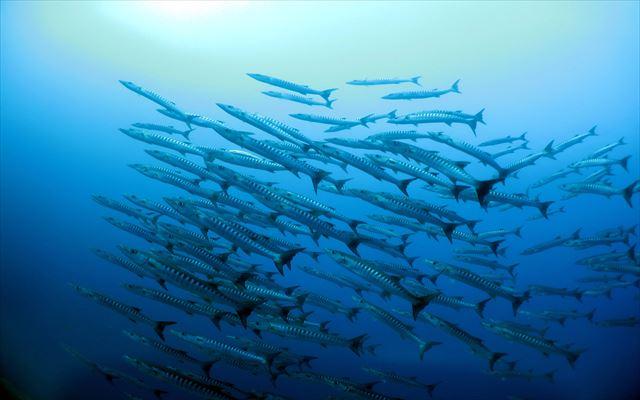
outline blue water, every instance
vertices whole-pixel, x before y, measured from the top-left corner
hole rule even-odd
[[[323,133],[323,127],[291,119],[288,113],[324,111],[263,96],[266,86],[247,77],[246,72],[265,73],[322,88],[337,87],[335,111],[325,113],[352,118],[397,108],[399,114],[425,109],[487,110],[476,139],[465,126],[434,128],[471,143],[528,130],[531,149],[539,150],[551,140],[562,141],[597,124],[599,134],[552,160],[543,159],[508,182],[503,191],[520,194],[531,183],[623,136],[628,144],[613,151],[612,158],[632,154],[628,174],[617,167],[611,183],[619,188],[639,177],[640,118],[639,3],[539,4],[524,3],[458,4],[379,3],[309,4],[188,4],[172,7],[154,4],[1,3],[1,156],[0,375],[32,399],[112,399],[122,394],[63,351],[59,343],[68,343],[95,362],[135,374],[122,360],[122,354],[170,362],[119,334],[125,328],[151,335],[149,331],[77,295],[66,283],[77,283],[139,306],[153,318],[178,320],[180,329],[216,336],[247,333],[230,327],[218,333],[206,319],[186,316],[130,294],[119,286],[125,282],[141,284],[138,278],[93,256],[89,248],[115,249],[116,244],[147,245],[102,220],[111,213],[90,200],[94,192],[116,198],[127,192],[154,199],[184,193],[141,176],[126,164],[141,162],[159,164],[142,152],[149,147],[116,131],[135,122],[173,123],[154,111],[158,107],[120,86],[118,79],[130,80],[158,92],[192,112],[223,120],[237,129],[248,129],[214,106],[219,101],[285,121],[315,140],[337,136],[359,138],[396,127],[382,122],[334,134]],[[524,368],[542,372],[557,369],[556,383],[518,380],[501,381],[485,373],[486,361],[470,353],[465,346],[430,326],[419,324],[415,331],[423,338],[445,342],[418,361],[416,346],[362,313],[355,324],[318,310],[314,320],[332,319],[331,329],[348,337],[367,332],[381,346],[377,356],[356,357],[349,350],[285,341],[269,334],[266,339],[320,357],[313,369],[362,382],[373,381],[360,367],[386,368],[427,382],[444,381],[434,394],[439,399],[501,399],[510,395],[538,399],[627,399],[640,397],[640,337],[638,328],[599,328],[582,319],[560,326],[552,324],[549,337],[587,349],[572,371],[564,359],[511,344],[483,329],[473,311],[455,311],[435,305],[428,309],[484,339],[489,349],[506,352]],[[536,283],[573,288],[577,277],[592,274],[573,262],[580,257],[608,250],[603,247],[587,250],[557,248],[528,257],[518,255],[523,248],[582,227],[584,233],[639,222],[637,195],[631,209],[618,197],[581,196],[562,203],[568,211],[547,220],[525,221],[538,212],[532,209],[484,212],[475,204],[460,205],[439,199],[416,184],[409,187],[410,196],[449,205],[466,217],[482,219],[481,230],[523,226],[523,239],[508,239],[509,261],[519,262],[517,288]],[[421,75],[426,88],[445,87],[460,77],[462,94],[403,103],[378,99],[398,87],[363,88],[344,85],[350,79]],[[522,309],[597,309],[595,320],[640,316],[637,288],[616,289],[612,300],[586,297],[582,304],[571,299],[535,298]],[[353,293],[309,277],[295,267],[312,261],[301,255],[281,281],[286,286],[295,284],[350,303]],[[409,254],[448,261],[454,246],[413,235]],[[326,387],[283,378],[276,389],[295,398],[321,398],[331,392]],[[361,201],[319,192],[318,199],[357,219],[375,210]],[[214,366],[220,377],[242,383],[242,387],[270,389],[268,379]],[[255,173],[257,178],[280,181],[282,187],[312,196],[309,178]],[[396,193],[395,188],[350,168],[351,186]],[[475,289],[443,279],[439,286],[448,293],[476,302],[487,297]],[[207,146],[232,147],[212,131],[196,129],[192,141]],[[510,304],[500,299],[489,302],[486,315],[496,319],[511,319]],[[424,398],[424,393],[392,385],[379,385],[381,392],[404,398]],[[543,200],[558,200],[562,195],[555,182],[539,192]],[[435,145],[447,157],[463,160],[465,155]],[[344,272],[324,257],[317,268]],[[389,308],[407,307],[396,299],[386,303],[370,299]],[[344,250],[341,244],[323,238],[320,245]],[[185,398],[184,393],[172,388],[168,398]],[[480,175],[489,171],[475,165],[469,170]],[[501,159],[513,161],[527,153],[521,152]],[[364,249],[364,258],[382,254]],[[335,176],[344,176],[342,170],[331,168]]]

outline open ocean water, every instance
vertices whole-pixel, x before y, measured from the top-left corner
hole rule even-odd
[[[150,390],[120,378],[111,383],[64,348],[70,348],[90,361],[140,379],[150,387],[166,390],[165,400],[202,397],[138,371],[122,358],[125,354],[150,363],[198,373],[200,368],[133,341],[121,332],[126,329],[159,341],[150,326],[135,322],[78,294],[69,284],[80,285],[136,307],[152,319],[178,322],[165,330],[166,344],[200,359],[218,359],[211,376],[234,384],[245,392],[233,392],[233,398],[251,398],[246,391],[272,392],[293,399],[355,398],[425,399],[428,391],[392,382],[369,375],[362,367],[394,372],[427,384],[441,382],[433,392],[433,399],[640,399],[640,297],[638,263],[631,258],[638,234],[640,195],[633,195],[630,208],[620,195],[581,194],[568,200],[559,185],[578,182],[599,168],[589,167],[536,189],[529,185],[584,159],[598,149],[624,138],[625,143],[605,155],[611,161],[631,155],[626,169],[614,164],[598,184],[622,189],[638,179],[640,148],[640,8],[638,2],[59,2],[1,2],[1,133],[0,374],[4,396],[29,399],[88,399],[155,398]],[[163,249],[107,223],[105,215],[157,230],[151,221],[142,222],[91,201],[95,193],[127,204],[124,193],[158,201],[168,196],[198,198],[178,188],[150,178],[127,166],[138,163],[177,170],[145,153],[149,148],[181,156],[172,150],[135,140],[119,131],[139,122],[169,125],[186,131],[187,125],[155,111],[164,107],[125,88],[118,80],[131,81],[174,102],[180,110],[223,122],[227,128],[253,132],[255,140],[278,139],[225,113],[216,102],[269,117],[296,128],[312,142],[333,138],[363,139],[372,134],[395,130],[438,131],[456,140],[473,144],[525,132],[529,147],[496,159],[502,167],[596,127],[596,135],[555,154],[555,159],[544,156],[493,188],[534,201],[553,201],[548,219],[530,219],[541,214],[535,207],[482,209],[476,200],[455,202],[417,180],[409,185],[407,198],[394,186],[350,165],[345,172],[335,165],[308,161],[337,179],[351,178],[344,188],[390,193],[409,201],[426,201],[477,222],[476,232],[522,227],[520,236],[504,236],[505,256],[484,258],[515,266],[515,281],[498,284],[521,294],[536,285],[602,293],[577,298],[532,294],[521,311],[595,311],[591,318],[568,319],[564,325],[521,314],[515,320],[509,301],[499,297],[488,302],[482,318],[471,309],[455,310],[433,302],[424,309],[478,338],[491,352],[506,353],[490,373],[487,358],[471,352],[468,345],[425,321],[395,313],[421,340],[442,342],[419,359],[417,346],[363,309],[353,321],[309,303],[302,307],[311,322],[329,321],[329,332],[348,338],[367,333],[365,346],[377,344],[375,355],[365,350],[359,357],[344,346],[327,346],[264,332],[261,339],[248,330],[223,322],[219,331],[206,317],[194,316],[135,294],[121,286],[127,283],[161,290],[159,285],[97,257],[90,249],[100,248],[119,255],[118,245]],[[272,387],[266,367],[232,363],[233,356],[205,353],[170,334],[173,329],[233,344],[228,335],[242,336],[317,357],[303,373],[290,365]],[[322,202],[341,214],[401,234],[411,231],[367,219],[370,214],[394,214],[357,198],[320,191],[315,195],[309,176],[282,171],[269,173],[219,161],[236,172]],[[485,124],[478,123],[476,137],[466,124],[395,125],[383,119],[336,132],[324,132],[329,126],[295,119],[288,114],[302,113],[354,119],[395,110],[398,117],[424,110],[459,110],[474,115],[482,109]],[[315,261],[307,254],[297,254],[283,276],[273,275],[278,288],[296,286],[295,295],[314,292],[353,308],[355,291],[303,273],[303,266],[354,279],[358,277],[324,254]],[[456,259],[454,249],[471,247],[454,237],[452,245],[441,234],[437,241],[420,231],[409,236],[405,252],[423,274],[434,275],[426,260],[435,260],[488,275],[496,271]],[[544,336],[560,349],[584,350],[572,369],[565,358],[510,341],[482,325],[483,321],[516,321],[547,329]],[[322,89],[335,88],[333,109],[269,97],[261,91],[293,92],[254,80],[246,73],[259,73]],[[294,236],[251,224],[253,218],[232,217],[227,207],[221,218],[275,238],[284,238],[313,251],[339,250],[358,258],[338,239],[321,237],[317,246],[308,235]],[[463,152],[429,139],[400,141],[457,161],[472,162],[465,170],[478,179],[491,179],[497,172]],[[487,293],[441,274],[434,285],[424,278],[424,287],[476,303],[490,297]],[[194,146],[239,149],[213,130],[196,124],[188,137]],[[460,92],[413,101],[380,99],[393,92],[449,88],[459,78]],[[566,237],[579,228],[582,245],[554,247],[529,256],[521,251],[559,236]],[[406,298],[381,299],[375,281],[365,300],[388,311],[411,311]],[[405,260],[374,245],[359,246],[360,259],[408,265]],[[214,252],[232,251],[231,259],[255,262],[261,274],[277,271],[267,256],[217,248]],[[374,86],[348,85],[350,80],[421,76],[422,87],[409,83]],[[285,324],[275,312],[249,315],[250,323]],[[251,202],[268,217],[270,211],[255,198],[231,185],[229,194]],[[513,360],[519,373],[534,372],[534,379],[495,376],[496,371],[506,371]],[[621,254],[614,261],[585,265],[577,260],[600,254]],[[306,380],[315,373],[348,378],[349,384]],[[192,300],[200,299],[168,282],[169,294]],[[342,232],[355,235],[343,221],[319,215]],[[400,243],[393,234],[365,232],[383,242]],[[334,146],[355,155],[382,152]],[[628,319],[628,326],[605,327],[607,320]],[[579,281],[597,275],[617,278],[593,283]],[[509,144],[480,148],[493,153],[509,148]],[[399,153],[388,157],[425,167]],[[199,186],[219,192],[217,184],[204,181]],[[201,156],[187,155],[188,159],[205,166]],[[555,370],[553,382],[538,376]],[[430,170],[447,181],[446,171]],[[402,180],[410,176],[386,170]],[[412,277],[399,274],[404,286]],[[615,268],[625,268],[619,281]],[[199,232],[191,223],[183,227]]]

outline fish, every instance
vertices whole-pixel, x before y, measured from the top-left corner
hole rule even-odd
[[[436,297],[436,293],[423,296],[416,296],[400,284],[400,277],[393,275],[389,275],[376,269],[373,264],[339,251],[326,248],[325,253],[340,265],[357,275],[370,282],[378,286],[383,290],[382,296],[387,297],[394,295],[407,299],[411,303],[412,311],[412,315],[415,320],[420,312],[427,306],[432,299]]]
[[[511,302],[514,315],[516,315],[520,306],[531,298],[530,291],[527,290],[520,294],[508,290],[492,281],[488,280],[473,272],[467,269],[432,260],[426,260],[427,265],[433,268],[439,273],[460,281],[483,291],[493,298],[497,297],[501,297]]]
[[[202,155],[201,151],[196,148],[189,143],[180,141],[173,138],[152,133],[143,131],[139,129],[124,129],[120,128],[119,131],[132,138],[146,143],[163,147],[174,150],[183,155],[189,154]]]
[[[156,131],[166,133],[172,135],[179,135],[183,136],[187,140],[189,140],[189,136],[195,128],[186,130],[180,130],[170,125],[169,126],[150,123],[135,123],[131,125],[136,128]]]
[[[525,132],[518,136],[508,136],[500,138],[488,140],[480,143],[478,146],[481,147],[493,146],[503,144],[510,144],[519,141],[528,142],[526,136],[528,132]]]
[[[472,132],[476,135],[477,122],[484,124],[483,114],[484,108],[472,116],[455,111],[447,111],[437,110],[420,112],[388,119],[386,123],[397,124],[408,124],[415,125],[431,123],[443,123],[449,126],[456,124],[461,124],[468,125]]]
[[[522,255],[530,255],[542,252],[548,250],[552,248],[561,246],[569,240],[574,240],[580,238],[581,227],[568,236],[563,236],[559,235],[554,238],[550,240],[530,247],[526,249],[521,252]]]
[[[352,80],[345,83],[350,85],[363,86],[370,86],[385,85],[405,83],[413,83],[421,87],[419,80],[422,76],[416,76],[409,78],[384,78],[370,79]]]
[[[134,323],[140,322],[151,326],[160,339],[164,341],[164,331],[167,326],[176,324],[176,321],[155,321],[143,314],[141,309],[136,307],[130,306],[103,294],[79,285],[71,284],[69,285],[78,293],[94,301],[99,304],[108,308],[126,317]]]
[[[458,79],[452,84],[450,88],[446,89],[435,89],[427,91],[411,91],[399,92],[391,93],[381,97],[382,99],[393,100],[411,100],[416,99],[437,98],[446,94],[451,93],[460,93],[458,85],[460,80]]]
[[[404,339],[410,339],[418,344],[419,350],[418,352],[420,360],[423,360],[425,352],[437,345],[441,344],[441,342],[431,341],[425,341],[419,338],[413,331],[414,327],[411,326],[404,323],[392,314],[377,306],[368,302],[363,297],[354,297],[354,300],[362,309],[367,311],[380,321],[394,330]]]
[[[545,153],[545,156],[549,158],[555,158],[556,155],[567,150],[569,148],[581,143],[586,139],[593,136],[597,136],[596,130],[597,126],[593,126],[587,133],[582,134],[578,134],[567,140],[553,147]]]
[[[270,97],[277,98],[307,105],[314,106],[325,106],[330,109],[333,109],[332,104],[338,99],[328,99],[324,102],[317,101],[312,98],[286,93],[274,91],[263,91],[262,93]]]
[[[119,81],[123,86],[137,94],[142,96],[155,103],[159,105],[169,112],[177,115],[184,119],[187,124],[189,128],[191,128],[190,123],[192,116],[184,112],[177,107],[175,103],[150,90],[141,87],[130,81],[120,80]]]
[[[602,183],[569,183],[560,185],[559,188],[570,193],[581,194],[593,194],[603,196],[609,198],[612,196],[621,196],[630,207],[634,207],[631,201],[635,187],[639,184],[640,180],[636,180],[622,188],[618,188]]]
[[[596,150],[586,157],[588,159],[596,159],[601,158],[611,151],[617,147],[624,145],[626,145],[626,142],[624,141],[624,137],[621,137],[618,141],[608,144]]]
[[[306,85],[299,84],[262,74],[254,73],[247,73],[248,76],[258,81],[287,90],[305,95],[309,94],[318,95],[328,101],[329,96],[338,88],[335,88],[320,90],[313,89]]]
[[[567,347],[560,347],[553,341],[528,334],[521,331],[511,329],[507,327],[501,326],[485,320],[486,321],[482,321],[482,325],[489,330],[515,343],[519,343],[533,348],[545,355],[554,354],[558,354],[564,356],[572,368],[574,368],[576,362],[585,349],[572,350]]]
[[[598,158],[589,158],[578,161],[570,164],[569,167],[575,170],[579,170],[583,168],[602,167],[606,168],[611,167],[615,165],[619,165],[626,171],[628,171],[628,161],[631,157],[631,154],[620,159]]]
[[[288,115],[296,119],[308,122],[316,123],[321,124],[331,125],[348,129],[355,126],[361,125],[366,127],[368,122],[365,118],[372,116],[369,115],[359,120],[349,120],[345,118],[338,118],[326,116],[311,114],[294,113]],[[335,130],[327,130],[324,132],[332,132]]]
[[[528,146],[528,142],[524,142],[518,145],[510,146],[504,150],[493,153],[491,153],[492,158],[495,160],[498,158],[502,157],[509,154],[512,154],[520,150],[527,150],[531,149]]]
[[[594,324],[599,327],[634,327],[640,325],[640,319],[634,316],[630,317],[617,319],[612,319],[596,321],[595,320]]]
[[[434,391],[442,382],[442,381],[429,384],[425,384],[419,381],[416,376],[406,377],[390,371],[383,371],[372,368],[366,367],[361,368],[369,374],[381,379],[385,382],[390,382],[397,383],[411,387],[415,387],[427,390],[427,394],[432,397]]]

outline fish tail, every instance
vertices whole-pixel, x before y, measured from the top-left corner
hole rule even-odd
[[[458,225],[459,224],[453,223],[446,223],[442,228],[444,234],[451,243],[452,241],[452,234]]]
[[[345,184],[353,178],[347,178],[349,179],[336,180],[332,182],[338,192],[341,192]]]
[[[573,368],[574,368],[576,362],[580,356],[587,349],[580,349],[582,350],[568,351],[566,354],[567,361],[568,361],[572,369]]]
[[[485,110],[484,108],[479,111],[479,112],[474,115],[474,121],[482,123],[483,125],[487,125],[486,124],[483,119],[483,113]]]
[[[359,256],[358,250],[358,246],[361,244],[362,240],[360,237],[355,237],[352,239],[347,243],[347,247],[355,254]]]
[[[361,309],[358,307],[353,307],[349,309],[346,315],[346,317],[350,320],[348,321],[354,322],[355,320],[355,318],[360,311]]]
[[[498,352],[493,352],[495,353],[491,353],[491,355],[489,359],[489,368],[492,372],[494,369],[495,363],[500,359],[505,356],[506,356],[506,353]]]
[[[251,314],[254,310],[256,306],[256,304],[252,303],[247,303],[241,307],[237,309],[236,308],[236,313],[240,320],[242,325],[246,330],[247,327],[247,319]]]
[[[408,196],[407,188],[409,184],[417,179],[418,178],[409,178],[411,179],[407,179],[398,181],[397,185],[398,187],[402,192],[405,196]]]
[[[299,253],[305,250],[305,248],[295,248],[284,252],[279,255],[279,257],[274,260],[276,267],[282,276],[283,274],[283,266],[288,266],[290,269],[292,259]]]
[[[477,122],[479,122],[475,119],[474,119],[466,121],[466,122],[472,131],[475,137],[476,136],[477,136],[476,132]]]
[[[622,168],[623,167],[625,171],[628,171],[628,161],[631,157],[631,155],[628,155],[620,160],[620,164]]]
[[[420,82],[419,83],[419,79],[422,77],[420,76],[415,76],[410,79],[412,83],[413,83],[419,86],[422,86]]]
[[[481,318],[483,318],[483,314],[486,306],[487,304],[492,298],[488,298],[484,300],[483,300],[476,304],[475,310],[476,312],[480,317]]]
[[[437,386],[438,386],[444,381],[439,381],[441,382],[438,382],[426,385],[427,392],[430,398],[432,397],[433,393]]]
[[[519,139],[523,141],[529,141],[526,138],[526,136],[528,132],[525,132],[519,136]]]
[[[332,107],[333,103],[338,99],[327,99],[326,102],[325,106],[329,108],[330,109],[334,108]]]
[[[209,376],[210,378],[210,371],[213,365],[216,361],[205,361],[201,363],[200,366],[202,370],[205,374],[205,376]]]
[[[636,186],[640,180],[636,180],[628,186],[627,187],[623,189],[623,196],[625,200],[630,207],[633,207],[631,200],[632,195],[634,190]]]
[[[156,321],[153,328],[156,333],[163,342],[165,339],[164,335],[164,331],[166,327],[171,325],[175,325],[177,323],[174,321]]]
[[[412,315],[414,320],[416,320],[419,314],[435,297],[439,296],[440,292],[436,292],[423,296],[418,296],[413,298],[411,304],[412,302]]]
[[[478,181],[475,188],[479,203],[482,205],[485,205],[485,198],[492,188],[496,183],[504,181],[504,178],[498,178],[496,179],[491,179],[482,181]]]
[[[457,79],[452,85],[450,89],[452,92],[456,93],[460,93],[458,85],[460,81],[460,79]]]
[[[324,90],[320,92],[320,96],[326,100],[324,101],[328,101],[329,96],[335,91],[339,89],[337,88],[332,88],[330,89]]]
[[[461,192],[468,188],[468,186],[460,185],[453,185],[452,189],[451,187],[451,192],[456,201],[459,201],[459,196]]]
[[[192,128],[185,131],[182,131],[181,134],[186,140],[190,140],[189,136],[191,132],[195,130],[195,128]]]
[[[595,125],[590,129],[589,129],[588,133],[594,136],[597,136],[597,133],[595,132],[597,127],[597,125]]]
[[[348,340],[348,346],[355,354],[359,356],[362,354],[363,348],[364,343],[367,337],[367,334],[363,334]]]
[[[549,206],[554,202],[552,201],[548,201],[544,202],[541,202],[538,207],[541,213],[545,219],[548,219],[548,210]]]
[[[420,360],[423,360],[424,354],[429,350],[435,346],[442,344],[442,342],[434,341],[427,341],[429,342],[424,342],[420,344],[419,349],[419,356]]]
[[[518,314],[517,313],[519,308],[522,304],[530,299],[530,293],[527,289],[522,295],[515,298],[512,302],[512,308],[514,316]]]
[[[330,174],[330,172],[320,170],[312,174],[311,178],[314,191],[317,195],[318,184],[324,179],[327,178]]]
[[[547,158],[555,159],[554,149],[553,148],[554,140],[551,140],[545,147],[543,150],[544,156],[549,157]]]
[[[515,277],[514,270],[519,264],[520,263],[516,263],[512,264],[507,267],[508,269],[509,274],[513,277]]]

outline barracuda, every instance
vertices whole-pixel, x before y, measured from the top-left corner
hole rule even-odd
[[[505,289],[494,282],[480,276],[467,269],[436,261],[430,260],[426,260],[427,264],[440,273],[445,275],[453,279],[460,281],[483,291],[493,298],[497,297],[501,297],[511,302],[514,315],[516,315],[519,308],[524,302],[530,300],[530,292],[527,290],[519,295]]]
[[[151,319],[142,313],[140,308],[127,305],[105,295],[78,285],[70,284],[73,289],[80,294],[94,301],[99,304],[116,312],[126,317],[134,323],[138,323],[139,322],[151,326],[157,335],[164,341],[164,331],[167,326],[177,324],[173,321],[156,321]]]

